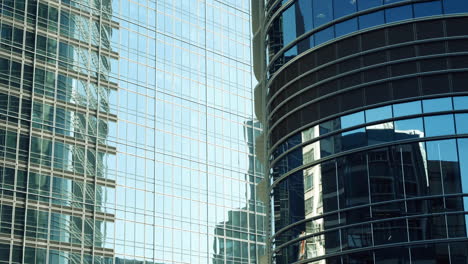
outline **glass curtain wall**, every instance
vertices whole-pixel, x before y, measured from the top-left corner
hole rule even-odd
[[[255,186],[263,178],[263,168],[255,156],[255,140],[262,128],[253,115],[253,88],[251,49],[250,0],[60,0],[2,0],[0,7],[0,263],[257,263],[265,248],[265,205],[257,197]]]

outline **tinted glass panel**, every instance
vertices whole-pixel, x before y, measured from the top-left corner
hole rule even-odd
[[[397,104],[393,106],[394,116],[397,117],[411,115],[420,114],[422,113],[421,102],[419,101],[415,101],[417,102],[411,102],[399,104]]]
[[[313,9],[314,23],[315,27],[317,27],[330,21],[333,19],[333,13],[332,6],[333,2],[331,1],[315,0],[313,0]]]
[[[423,109],[424,113],[436,112],[443,111],[448,111],[452,110],[452,102],[451,98],[439,98],[435,99],[423,100]]]
[[[454,121],[453,115],[441,115],[439,116],[434,116],[424,117],[425,129],[426,136],[430,137],[435,136],[450,135],[455,134]]]
[[[398,21],[399,21],[412,18],[413,14],[412,6],[410,5],[405,5],[407,6],[403,6],[392,8],[385,10],[386,20],[387,23]]]
[[[458,142],[458,146],[460,165],[462,186],[462,190],[464,193],[468,193],[468,139],[459,139]],[[468,204],[464,205],[468,207]]]
[[[344,16],[348,15],[355,12],[356,10],[356,1],[342,0],[333,0],[334,11],[334,15],[335,19]]]
[[[468,12],[468,2],[464,0],[444,0],[443,4],[444,6],[444,12],[447,13],[457,13]]]
[[[382,5],[382,0],[358,0],[358,6],[359,10],[363,10]]]
[[[414,4],[414,13],[415,17],[422,17],[426,16],[437,15],[442,13],[442,9],[441,4],[438,0],[433,2],[421,3]]]
[[[457,134],[468,133],[468,114],[456,114],[455,117],[456,122],[456,126]]]
[[[366,122],[371,122],[380,120],[387,119],[392,117],[392,107],[390,106],[383,106],[385,107],[381,107],[373,109],[367,110],[365,111],[366,117]]]
[[[380,11],[372,13],[365,15],[363,15],[359,17],[359,28],[362,29],[363,29],[379,25],[384,24],[384,13],[383,11]]]
[[[454,105],[454,109],[457,110],[463,110],[468,109],[468,97],[454,97],[453,99]]]
[[[364,112],[358,112],[356,113],[341,117],[341,121],[340,119],[341,124],[341,128],[346,128],[362,124],[365,122]]]

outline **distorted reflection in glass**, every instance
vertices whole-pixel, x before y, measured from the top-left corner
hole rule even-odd
[[[430,188],[434,187],[435,193],[441,194],[442,192],[446,194],[461,192],[461,178],[458,161],[456,140],[452,139],[453,140],[430,141],[426,143],[427,150],[428,173],[430,181],[436,186],[430,186]],[[443,182],[443,185],[439,184]]]

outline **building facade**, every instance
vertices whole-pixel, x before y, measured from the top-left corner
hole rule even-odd
[[[419,1],[391,0],[303,0],[277,1],[259,1],[253,9],[254,45],[254,71],[259,83],[255,90],[256,112],[265,127],[264,159],[267,164],[270,200],[269,253],[273,263],[359,264],[388,263],[468,263],[468,98],[468,1],[457,0]]]
[[[264,202],[257,198],[255,186],[263,179],[263,167],[255,156],[255,136],[262,130],[253,113],[253,76],[251,52],[251,2],[245,0],[2,0],[0,7],[0,263],[115,263],[258,263],[265,249],[266,239],[264,224],[266,213]]]

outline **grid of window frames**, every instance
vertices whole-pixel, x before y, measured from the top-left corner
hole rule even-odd
[[[253,88],[250,36],[250,0],[189,0],[185,1],[161,0],[76,0],[0,0],[0,263],[257,263],[265,248],[265,205],[257,197],[255,185],[263,178],[263,167],[256,159],[254,141],[262,129],[253,114]]]

